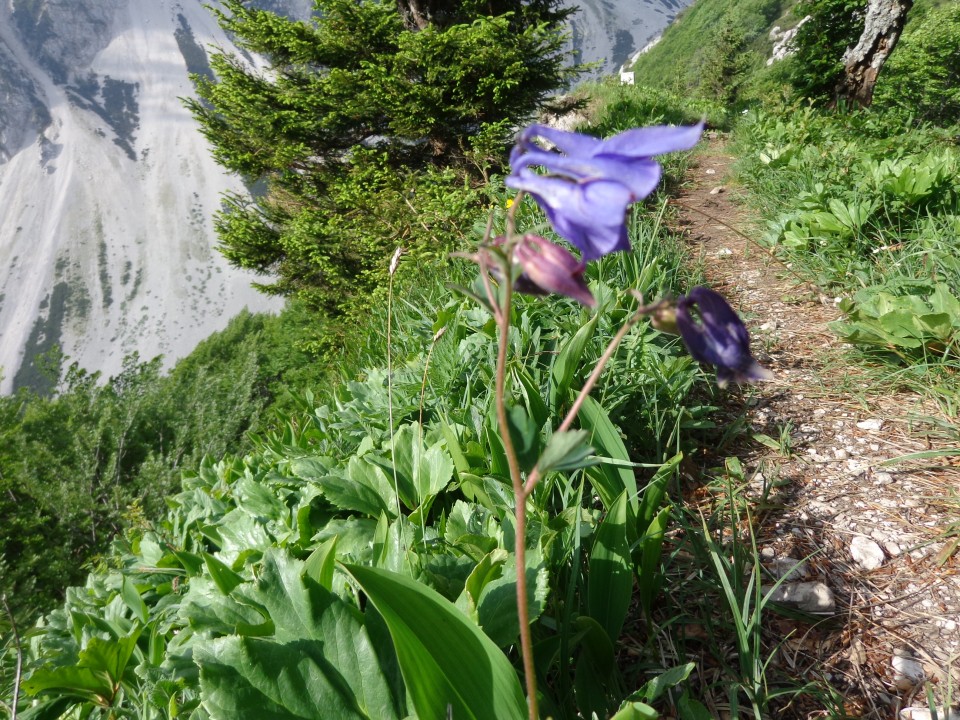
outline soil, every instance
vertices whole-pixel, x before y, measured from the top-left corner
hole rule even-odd
[[[679,227],[702,259],[707,284],[724,294],[743,315],[752,334],[754,355],[774,373],[774,379],[742,393],[729,393],[728,415],[745,420],[745,433],[721,454],[740,457],[757,509],[754,531],[765,567],[773,571],[801,564],[784,584],[821,582],[832,591],[835,608],[791,619],[769,611],[765,631],[775,656],[770,669],[802,682],[829,683],[848,718],[911,718],[910,708],[926,708],[928,688],[938,700],[960,697],[960,471],[950,464],[956,455],[889,462],[906,454],[957,447],[955,420],[913,392],[872,389],[878,370],[866,368],[827,326],[841,316],[837,303],[756,242],[759,222],[745,205],[723,137],[715,135],[694,161],[689,183],[676,201]],[[794,718],[828,717],[822,701],[800,694],[778,717]],[[931,717],[928,710],[916,710],[911,717]]]

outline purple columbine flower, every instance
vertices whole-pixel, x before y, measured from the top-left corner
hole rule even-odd
[[[530,194],[544,210],[556,232],[581,251],[584,263],[613,252],[630,249],[625,222],[626,206],[646,197],[656,188],[661,176],[661,166],[651,157],[669,152],[693,148],[705,127],[701,123],[693,126],[640,128],[626,131],[606,140],[534,124],[522,132],[511,154],[512,173],[505,180],[507,186]],[[539,137],[555,145],[556,150],[545,150],[534,142]],[[537,174],[532,168],[542,165],[547,171],[546,175]]]
[[[585,264],[576,258],[567,250],[541,237],[528,234],[523,237],[514,248],[514,260],[523,271],[515,283],[516,290],[524,293],[538,295],[553,293],[561,294],[572,298],[589,307],[594,307],[596,302],[589,290],[584,277]]]
[[[720,294],[700,285],[676,301],[676,323],[685,345],[693,358],[699,362],[716,365],[717,383],[722,389],[731,381],[741,383],[772,379],[772,373],[757,362],[750,352],[750,340],[748,331],[737,314]],[[699,315],[699,321],[691,316],[690,309],[695,307]]]

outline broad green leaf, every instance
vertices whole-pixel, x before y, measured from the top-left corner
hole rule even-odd
[[[538,462],[539,468],[543,474],[553,471],[567,471],[579,469],[597,464],[601,461],[593,456],[593,448],[590,444],[588,431],[583,430],[575,430],[553,433]]]
[[[146,605],[142,599],[139,592],[134,584],[129,577],[125,576],[122,578],[121,591],[121,596],[124,602],[138,620],[143,624],[147,623],[149,614]]]
[[[526,716],[526,705],[517,675],[509,660],[483,632],[448,601],[434,591],[404,576],[378,569],[344,564],[344,569],[352,576],[386,621],[395,647],[409,696],[419,718],[445,718],[449,707],[457,720],[520,720]]]
[[[659,712],[654,708],[644,703],[634,702],[629,702],[622,707],[619,711],[610,718],[610,720],[658,720],[660,716]]]
[[[465,583],[463,596],[466,600],[467,610],[476,621],[477,617],[477,609],[482,592],[489,583],[500,578],[503,573],[503,567],[509,556],[506,550],[497,548],[483,557],[470,574]]]
[[[667,524],[670,514],[670,507],[666,506],[658,513],[647,527],[643,535],[640,539],[641,547],[641,559],[638,570],[638,588],[642,608],[649,615],[652,609],[653,601],[659,589],[662,578],[660,571],[661,553]]]
[[[311,578],[327,590],[331,591],[336,558],[336,547],[338,536],[334,536],[323,543],[312,552],[305,562],[304,572]]]
[[[576,665],[574,683],[578,706],[582,714],[596,713],[600,717],[606,717],[609,709],[609,698],[604,689],[613,686],[611,675],[615,672],[615,663],[614,646],[606,632],[598,622],[589,616],[579,616],[574,622],[574,626],[577,630],[581,652]]]
[[[687,664],[670,668],[648,681],[635,693],[630,696],[629,700],[640,700],[650,702],[655,702],[668,690],[687,680],[696,667],[696,663],[687,663]]]
[[[239,508],[256,518],[267,519],[280,522],[289,514],[289,510],[280,499],[263,484],[248,475],[240,479],[233,487],[233,498]]]
[[[588,594],[588,612],[603,628],[609,638],[615,642],[619,636],[631,601],[633,586],[633,575],[630,556],[630,547],[627,535],[627,523],[628,509],[626,491],[623,491],[613,504],[597,530],[589,561]]]
[[[502,575],[486,584],[480,594],[477,606],[477,615],[478,621],[484,632],[501,648],[516,643],[519,633],[516,590],[517,577],[516,556],[511,554],[503,569]],[[549,591],[549,578],[547,569],[538,550],[527,550],[526,557],[526,574],[528,615],[531,622],[537,619],[543,611]]]
[[[572,384],[577,370],[581,364],[583,355],[595,332],[599,318],[599,313],[595,313],[567,342],[560,350],[551,369],[550,382],[550,404],[555,412],[559,412],[568,400]]]
[[[397,472],[401,499],[408,508],[414,510],[444,489],[451,479],[454,467],[453,461],[440,442],[426,448],[422,439],[420,424],[412,423],[401,427],[388,444],[392,453],[392,463]]]
[[[200,668],[201,702],[213,720],[323,720],[327,718],[380,718],[363,712],[353,693],[324,653],[324,644],[315,641],[301,640],[282,644],[263,639],[232,636],[198,644],[194,650],[194,658]]]
[[[194,658],[200,667],[203,703],[212,718],[329,718],[398,718],[390,687],[380,668],[378,656],[368,637],[360,613],[324,588],[310,576],[307,565],[278,550],[266,552],[262,570],[254,583],[245,585],[236,592],[262,609],[275,627],[272,638],[226,637],[195,647]]]
[[[713,716],[707,708],[699,701],[690,697],[689,693],[685,692],[680,698],[677,703],[677,708],[680,720],[712,720]]]
[[[507,420],[510,436],[521,471],[528,472],[534,467],[540,454],[540,429],[529,416],[525,408],[520,405],[513,405],[507,409]]]
[[[142,630],[141,626],[135,626],[132,632],[122,637],[111,640],[95,637],[91,638],[84,649],[80,651],[76,664],[52,669],[40,668],[21,684],[24,690],[32,695],[47,690],[55,690],[60,694],[76,697],[98,705],[108,706],[118,691]]]
[[[334,505],[342,510],[353,511],[371,517],[377,517],[384,512],[395,516],[397,512],[396,506],[389,504],[388,500],[364,482],[355,478],[357,474],[349,472],[357,469],[358,465],[368,465],[364,460],[354,458],[357,462],[351,462],[347,469],[351,477],[345,477],[335,474],[329,474],[317,480],[323,490],[323,495]]]
[[[598,454],[609,457],[615,460],[630,461],[629,455],[618,431],[599,402],[588,396],[580,409],[579,420],[581,427],[589,432],[591,443]],[[637,512],[638,504],[636,479],[632,468],[604,464],[586,471],[605,506],[608,510],[622,491],[627,490],[627,500],[633,511]]]
[[[260,636],[273,634],[273,625],[259,609],[240,602],[236,596],[224,594],[210,577],[202,576],[191,579],[187,591],[182,600],[178,614],[179,619],[198,632],[212,632],[218,634],[238,634]]]
[[[220,560],[208,553],[203,553],[203,557],[209,573],[214,582],[224,595],[229,595],[239,585],[246,580]]]

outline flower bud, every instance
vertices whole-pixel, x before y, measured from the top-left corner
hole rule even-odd
[[[585,264],[572,255],[569,251],[537,235],[526,235],[517,243],[512,258],[520,266],[522,273],[515,283],[516,290],[529,294],[543,294],[556,293],[570,297],[587,306],[594,307],[596,302],[589,290],[584,277]]]

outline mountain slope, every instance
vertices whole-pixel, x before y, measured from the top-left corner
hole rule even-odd
[[[245,307],[267,311],[280,305],[249,287],[253,277],[230,267],[217,252],[212,221],[221,193],[242,187],[211,160],[208,146],[178,98],[193,93],[188,73],[208,73],[207,46],[233,47],[201,0],[12,0],[0,7],[0,376],[0,394],[22,386],[45,387],[35,358],[56,346],[85,368],[116,375],[126,354],[136,351],[145,359],[162,353],[171,363]],[[663,28],[689,0],[581,0],[571,28],[571,46],[579,61],[600,63],[597,72],[615,72],[634,50]],[[304,18],[312,9],[312,0],[260,0],[258,6]]]
[[[211,219],[222,192],[240,187],[211,160],[205,142],[178,98],[192,92],[187,70],[203,70],[208,43],[229,45],[210,13],[197,2],[166,0],[99,0],[18,3],[0,12],[0,97],[5,130],[0,137],[0,322],[0,366],[6,370],[0,391],[36,382],[30,361],[20,368],[24,353],[29,357],[56,344],[86,368],[118,372],[124,355],[135,350],[145,357],[164,354],[171,359],[185,353],[245,306],[260,310],[279,306],[250,288],[251,276],[229,267],[216,251]]]

